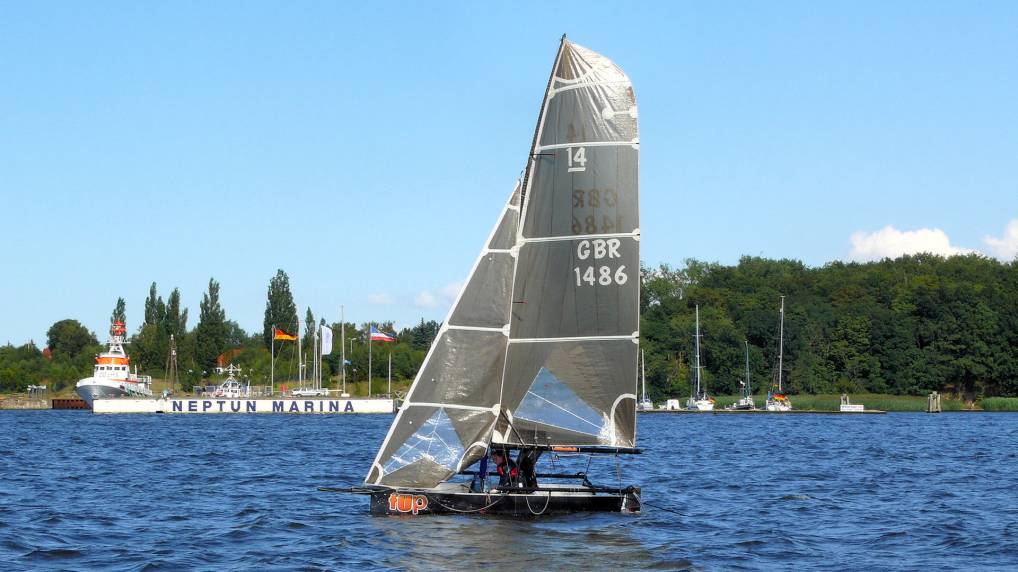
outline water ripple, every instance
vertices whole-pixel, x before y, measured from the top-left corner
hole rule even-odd
[[[218,570],[223,568],[312,569],[476,570],[482,567],[521,569],[791,570],[1015,568],[1018,563],[1018,511],[1013,498],[1018,486],[1018,415],[893,414],[880,417],[652,415],[640,416],[640,442],[648,452],[623,461],[624,480],[642,485],[644,500],[673,512],[647,507],[643,515],[579,515],[535,520],[460,516],[413,518],[370,517],[364,498],[317,492],[316,487],[359,483],[391,419],[385,416],[98,416],[84,412],[2,412],[5,430],[0,432],[0,569]],[[611,458],[594,462],[590,472],[611,483],[616,470]],[[555,459],[559,469],[577,460]]]

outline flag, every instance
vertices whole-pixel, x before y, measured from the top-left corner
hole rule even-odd
[[[379,331],[376,327],[372,325],[370,329],[370,340],[373,341],[394,342],[396,339],[395,334],[390,334]]]
[[[326,355],[331,354],[333,342],[333,332],[331,328],[327,326],[320,326],[321,334],[321,355]]]
[[[274,333],[273,340],[290,341],[296,341],[297,337],[286,332],[277,327],[274,327]]]

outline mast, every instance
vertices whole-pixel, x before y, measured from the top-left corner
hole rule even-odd
[[[548,80],[537,122],[520,190],[519,207],[519,217],[517,227],[517,236],[514,242],[518,246],[523,235],[524,220],[526,215],[528,193],[532,185],[532,173],[537,164],[537,150],[545,120],[547,108],[555,78],[566,43],[566,33],[560,37],[560,44]],[[510,304],[516,299],[516,278],[518,270],[519,257],[513,255]],[[506,375],[508,369],[509,359],[504,359],[499,394],[499,404],[502,404],[504,395]],[[510,336],[506,336],[505,345],[505,351],[508,356],[510,341]]]
[[[523,225],[523,218],[526,212],[526,199],[532,183],[532,172],[537,163],[537,151],[551,93],[554,81],[566,43],[566,33],[560,37],[560,44],[548,81],[534,134],[526,169],[523,178],[520,200],[520,218],[518,232],[522,233]]]
[[[748,347],[748,340],[744,340],[745,348],[745,360],[746,376],[745,391],[747,397],[751,395],[750,382],[749,354]]]
[[[392,372],[392,355],[391,350],[388,355],[388,394],[391,399],[392,394],[391,390]]]
[[[647,401],[646,387],[645,376],[645,358],[644,351],[645,350],[641,349],[641,369],[642,391],[642,403]]]
[[[341,305],[341,356],[342,378],[342,391],[341,395],[344,396],[347,394],[346,387],[346,364],[345,353],[346,349],[345,340],[345,309],[343,305]]]
[[[168,364],[166,370],[167,374],[167,378],[170,384],[170,388],[171,394],[175,389],[178,376],[177,363],[177,350],[174,335],[171,333],[170,340],[170,349],[168,359]]]
[[[270,338],[270,397],[274,391],[274,343],[276,327],[273,323]]]
[[[696,392],[694,396],[695,399],[700,399],[701,391],[701,381],[700,346],[699,319],[698,305],[696,305],[695,338],[695,351],[696,355],[695,362],[696,376],[695,374],[696,386]]]
[[[367,326],[367,397],[372,397],[372,330],[376,325],[370,322]]]
[[[297,321],[297,331],[298,353],[298,383],[301,388],[303,388],[303,357],[301,344],[302,338],[300,330],[300,320],[298,314]]]
[[[785,296],[781,296],[780,320],[779,333],[779,360],[777,376],[778,376],[778,390],[780,394],[782,391],[782,380],[783,358],[783,337],[784,307],[784,300]]]

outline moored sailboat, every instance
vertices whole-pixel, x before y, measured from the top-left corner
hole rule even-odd
[[[779,351],[777,368],[775,372],[775,378],[772,389],[768,393],[765,407],[767,411],[774,412],[786,412],[792,409],[791,401],[783,392],[782,386],[783,368],[783,327],[785,311],[784,304],[784,296],[781,296],[781,301],[779,325]]]
[[[735,403],[725,408],[730,410],[749,411],[757,410],[753,399],[750,380],[749,353],[748,344],[748,340],[744,340],[745,350],[745,376],[744,380],[740,382],[741,390],[740,399]]]
[[[641,411],[652,411],[654,408],[654,402],[648,398],[646,389],[645,366],[645,359],[644,352],[641,348],[640,353],[640,361],[642,392],[642,397],[638,405],[638,409]]]
[[[698,304],[695,308],[696,315],[695,322],[695,346],[694,385],[691,397],[687,400],[686,409],[693,411],[714,411],[715,400],[707,394],[705,386],[702,379],[702,370],[700,350],[699,311]]]
[[[639,487],[622,486],[613,472],[612,485],[596,486],[585,473],[540,473],[535,466],[542,454],[617,455],[640,452],[635,446],[636,381],[639,320],[638,130],[636,100],[628,77],[608,58],[566,40],[563,35],[546,91],[525,173],[513,191],[428,354],[361,487],[352,491],[371,495],[370,511],[379,514],[426,514],[447,512],[522,515],[554,514],[581,511],[639,511]],[[496,485],[488,478],[497,472],[503,474]]]

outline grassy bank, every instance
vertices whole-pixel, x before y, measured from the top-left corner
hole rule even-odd
[[[1018,411],[1018,398],[998,397],[991,397],[980,400],[979,404],[985,411]]]
[[[851,403],[864,405],[868,409],[873,409],[887,411],[926,411],[927,398],[923,396],[907,396],[884,394],[850,394]],[[833,411],[839,410],[840,402],[840,394],[818,394],[816,395],[791,395],[790,399],[795,409],[804,410]],[[964,404],[961,400],[953,399],[943,396],[941,402],[943,411],[956,411],[964,409]],[[716,396],[716,407],[723,408],[737,401],[740,396]],[[990,400],[1014,401],[1010,405],[1014,409],[993,409],[998,410],[1018,411],[1018,399],[1006,398],[987,398],[983,403]],[[755,395],[754,399],[758,407],[763,407],[766,395]]]

